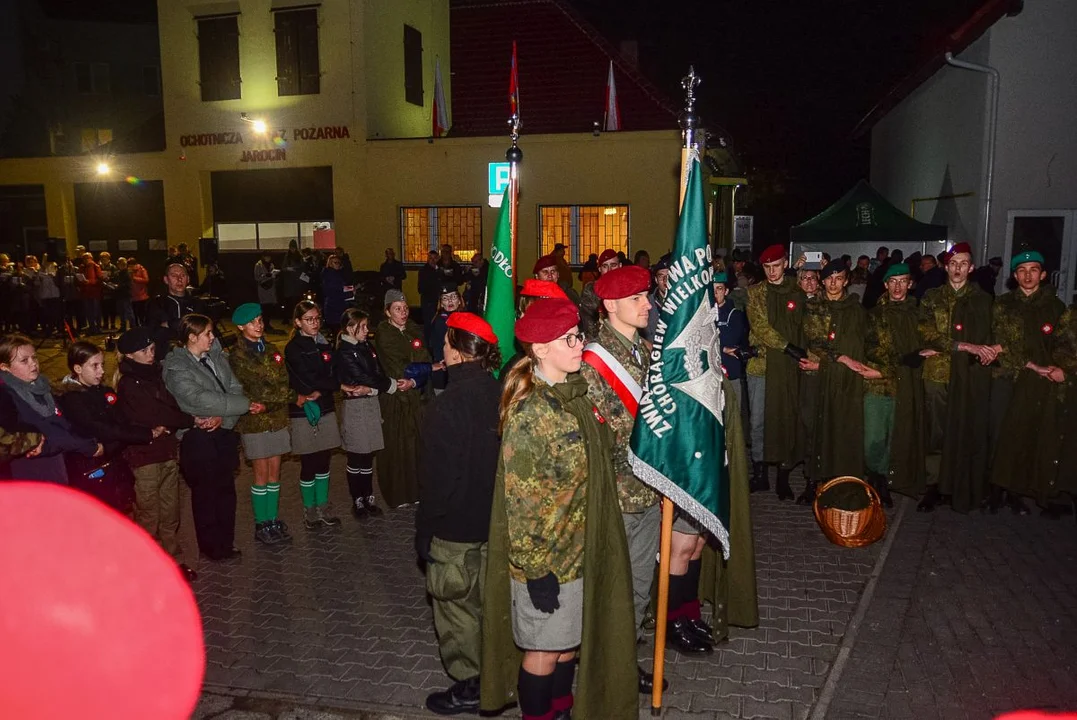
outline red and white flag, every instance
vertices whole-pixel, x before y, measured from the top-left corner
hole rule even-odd
[[[510,115],[519,115],[520,111],[520,104],[519,89],[517,71],[517,53],[516,42],[513,40],[509,89]]]
[[[450,122],[448,114],[448,110],[445,98],[439,59],[435,60],[435,73],[434,94],[432,116],[432,133],[433,137],[440,137],[446,133],[450,126]]]
[[[613,64],[611,59],[609,69],[606,92],[605,117],[604,130],[608,132],[617,131],[621,130],[621,115],[616,90],[613,68]]]

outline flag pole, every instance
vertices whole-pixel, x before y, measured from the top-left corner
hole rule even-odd
[[[506,159],[510,166],[509,193],[509,214],[511,247],[512,253],[511,257],[513,290],[513,297],[515,300],[515,288],[517,281],[516,265],[517,259],[517,244],[519,175],[518,170],[523,158],[522,150],[518,146],[520,122],[518,109],[512,113],[509,120],[511,145],[506,154]]]
[[[655,644],[653,665],[652,716],[661,716],[668,608],[669,584],[674,506],[669,497],[663,497],[660,542],[660,551],[655,633]],[[695,90],[701,81],[690,65],[688,75],[680,82],[686,94],[685,109],[679,119],[683,137],[679,191],[679,208],[683,208],[686,192],[690,154],[699,142],[700,118],[695,109]]]

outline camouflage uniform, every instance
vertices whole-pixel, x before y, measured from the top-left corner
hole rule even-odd
[[[612,460],[617,482],[618,500],[624,523],[632,570],[636,629],[638,635],[649,601],[654,572],[654,558],[658,548],[660,517],[658,494],[634,475],[628,460],[628,448],[635,420],[614,390],[591,365],[584,361],[580,372],[588,385],[588,395],[613,432]],[[649,364],[649,350],[637,335],[635,343],[621,335],[606,321],[601,321],[596,342],[609,352],[632,378],[642,386]]]
[[[563,408],[561,402],[547,384],[537,380],[534,392],[521,403],[505,425],[501,448],[508,527],[510,575],[519,582],[541,578],[552,571],[562,585],[582,577],[588,461],[587,451],[575,418]]]
[[[997,419],[999,430],[993,438],[994,453],[991,478],[993,484],[1017,494],[1035,498],[1040,505],[1047,506],[1055,491],[1060,434],[1058,418],[1065,388],[1025,367],[1028,362],[1042,366],[1051,365],[1058,338],[1057,330],[1065,308],[1050,285],[1042,285],[1037,291],[1027,296],[1019,289],[1003,295],[996,302],[994,316],[995,341],[1003,347],[992,386],[991,417],[993,430]],[[996,403],[995,389],[1004,383],[1006,404]]]
[[[926,359],[923,368],[925,407],[927,485],[936,485],[941,495],[952,495],[953,509],[965,513],[979,505],[985,488],[988,447],[988,424],[991,369],[982,366],[972,355],[956,351],[956,343],[992,344],[992,298],[974,283],[967,283],[957,291],[948,283],[924,293],[919,310],[920,335],[926,349],[936,350],[938,354]]]
[[[260,352],[242,338],[229,353],[230,365],[250,401],[262,403],[266,406],[266,411],[258,414],[245,414],[238,420],[235,430],[243,435],[282,430],[289,427],[288,406],[296,401],[297,393],[290,387],[287,369],[283,355],[273,343],[265,342],[265,350]]]
[[[1071,501],[1077,502],[1077,453],[1063,451],[1062,448],[1072,448],[1077,442],[1077,305],[1071,305],[1061,316],[1056,330],[1057,336],[1052,352],[1052,364],[1062,369],[1066,376],[1065,382],[1060,389],[1061,395],[1057,417],[1060,450],[1054,460],[1057,469],[1055,490],[1059,493],[1066,493]]]
[[[42,436],[35,432],[25,432],[9,430],[8,428],[0,426],[0,479],[6,479],[9,474],[8,465],[12,459],[23,456],[39,444]]]

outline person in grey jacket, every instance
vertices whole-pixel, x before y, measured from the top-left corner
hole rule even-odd
[[[220,562],[240,557],[240,552],[234,545],[236,501],[234,474],[239,466],[239,436],[233,429],[241,416],[249,412],[255,414],[266,411],[264,405],[250,401],[230,368],[227,357],[215,336],[211,319],[203,315],[189,314],[181,319],[178,333],[179,345],[170,352],[163,362],[163,376],[167,388],[183,411],[195,416],[195,428],[176,431],[180,441],[180,470],[191,491],[196,537],[201,554],[211,561]]]

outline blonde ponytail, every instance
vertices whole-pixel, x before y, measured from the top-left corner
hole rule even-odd
[[[500,416],[499,429],[499,434],[502,434],[509,418],[515,411],[519,404],[533,392],[535,387],[533,358],[530,352],[530,345],[525,344],[526,355],[510,369],[504,380],[504,386],[501,397],[499,411]]]

